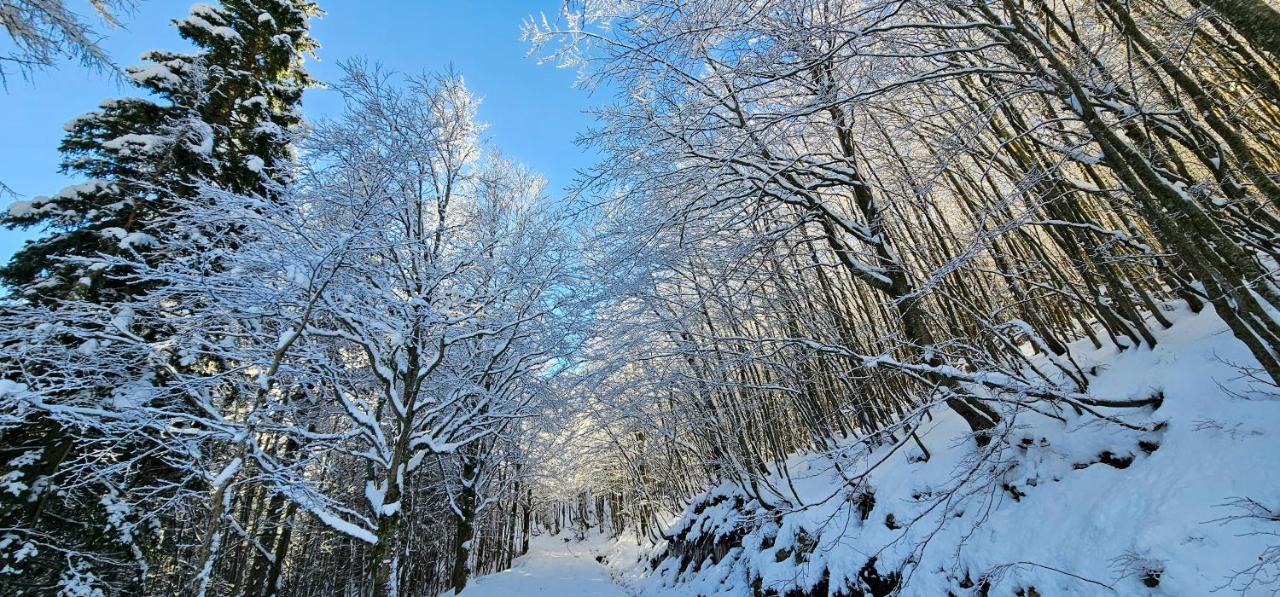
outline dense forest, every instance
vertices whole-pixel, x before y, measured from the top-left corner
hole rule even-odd
[[[193,6],[173,27],[192,51],[150,51],[119,73],[132,88],[66,124],[61,168],[82,181],[47,196],[15,198],[0,222],[33,234],[0,271],[0,594],[21,595],[435,595],[463,590],[516,564],[538,541],[583,542],[632,594],[845,595],[1276,594],[1280,589],[1280,470],[1274,459],[1280,398],[1280,6],[1271,0],[575,0],[518,24],[533,60],[573,70],[596,103],[580,141],[599,157],[565,194],[498,148],[477,115],[481,94],[450,69],[404,74],[355,58],[328,85],[346,104],[340,115],[312,120],[301,111],[304,91],[321,85],[305,66],[321,49],[308,26],[323,8],[308,0],[229,0]],[[100,15],[86,20],[57,0],[0,0],[0,76],[38,77],[68,57],[113,72],[91,23],[125,14],[133,2],[93,2]]]

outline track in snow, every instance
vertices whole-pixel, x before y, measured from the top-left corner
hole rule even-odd
[[[571,597],[624,597],[629,594],[611,581],[605,567],[594,560],[593,554],[582,544],[544,535],[531,538],[529,553],[517,559],[510,570],[479,577],[463,590],[459,597],[521,597],[544,596]]]

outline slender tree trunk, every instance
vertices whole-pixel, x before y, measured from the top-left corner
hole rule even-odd
[[[462,479],[462,487],[456,499],[455,521],[454,558],[451,575],[451,586],[456,594],[461,592],[465,587],[470,575],[469,565],[472,548],[477,500],[477,489],[476,484],[479,471],[479,460],[473,455],[467,454],[463,455]]]
[[[1211,8],[1234,27],[1239,33],[1259,49],[1270,53],[1273,58],[1280,59],[1280,12],[1265,0],[1200,0]]]
[[[262,593],[266,597],[274,597],[280,594],[283,566],[288,555],[292,537],[294,516],[297,510],[297,503],[290,501],[286,507],[284,514],[279,523],[279,529],[273,551],[273,559],[266,575]]]
[[[529,545],[531,534],[532,495],[532,489],[528,489],[522,507],[522,538],[520,550],[521,555],[527,554],[529,550]]]

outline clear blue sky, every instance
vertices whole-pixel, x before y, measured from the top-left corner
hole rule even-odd
[[[509,157],[523,162],[545,174],[555,191],[570,183],[576,169],[586,167],[592,159],[572,142],[589,124],[589,117],[581,112],[594,100],[583,91],[571,88],[575,73],[526,59],[527,47],[518,37],[522,19],[542,11],[553,14],[562,3],[557,0],[317,0],[327,14],[312,24],[313,36],[320,42],[319,59],[308,61],[308,69],[323,82],[337,78],[339,61],[360,56],[398,71],[414,73],[441,69],[451,64],[462,73],[472,90],[484,98],[479,118],[490,125],[487,135]],[[24,198],[55,193],[75,180],[57,173],[57,148],[65,121],[95,108],[105,98],[139,94],[105,74],[90,72],[72,63],[55,70],[36,73],[30,82],[11,77],[7,90],[0,89],[0,180]],[[193,0],[145,0],[134,14],[124,16],[126,29],[111,31],[103,45],[119,65],[137,64],[140,53],[150,49],[185,49],[169,19],[185,16]],[[311,118],[338,113],[342,104],[333,91],[314,90],[305,95],[304,110]],[[0,263],[5,262],[31,233],[0,228]],[[0,199],[0,210],[8,207],[9,199]],[[71,6],[88,4],[71,0]]]

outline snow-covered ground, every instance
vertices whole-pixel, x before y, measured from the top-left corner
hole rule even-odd
[[[866,450],[856,443],[829,453],[797,456],[789,462],[790,479],[777,475],[771,482],[784,496],[768,509],[727,483],[699,497],[669,531],[686,542],[732,546],[717,561],[706,549],[681,559],[665,546],[639,547],[627,542],[570,544],[546,537],[513,571],[477,580],[475,595],[517,595],[541,590],[564,595],[622,595],[591,555],[603,554],[616,582],[641,595],[751,595],[754,588],[787,592],[858,587],[868,592],[899,572],[902,595],[1158,595],[1163,596],[1274,595],[1280,584],[1280,404],[1275,389],[1253,383],[1235,366],[1255,363],[1216,315],[1175,312],[1175,327],[1158,333],[1158,348],[1123,351],[1077,343],[1072,354],[1084,369],[1093,371],[1089,392],[1100,399],[1138,399],[1164,392],[1160,407],[1105,411],[1134,428],[1059,409],[1060,420],[1024,411],[995,452],[978,452],[958,418],[940,408],[919,433],[932,458],[925,460],[915,444]],[[883,460],[862,483],[845,481]],[[653,571],[650,557],[669,556]]]
[[[611,582],[606,568],[595,560],[596,554],[606,547],[607,540],[594,533],[586,542],[572,541],[562,537],[544,535],[531,538],[529,553],[517,559],[510,570],[476,578],[458,597],[524,597],[528,596],[567,597],[622,597],[629,594]]]

